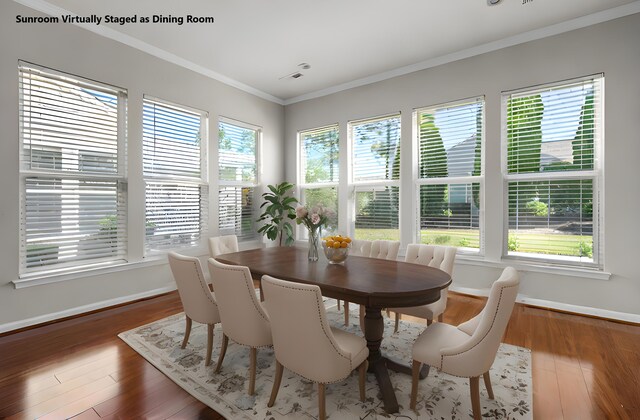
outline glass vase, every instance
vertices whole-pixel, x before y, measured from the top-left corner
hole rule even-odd
[[[308,257],[309,261],[318,261],[319,257],[318,249],[319,247],[319,237],[320,235],[319,230],[308,230]]]

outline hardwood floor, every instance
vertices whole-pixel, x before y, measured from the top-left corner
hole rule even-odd
[[[181,311],[179,296],[175,293],[1,337],[0,338],[0,418],[58,418],[93,419],[165,418],[180,419],[202,418],[221,419],[220,415],[193,398],[138,355],[117,337],[118,333]],[[538,309],[517,304],[503,341],[532,349],[533,367],[533,409],[535,419],[640,418],[640,327]],[[450,293],[445,322],[456,324],[470,318],[482,309],[484,299]]]

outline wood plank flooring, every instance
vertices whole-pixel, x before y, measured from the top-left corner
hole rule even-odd
[[[0,418],[18,419],[35,418],[59,419],[70,418],[85,420],[146,418],[163,419],[222,419],[220,415],[192,397],[153,367],[117,337],[118,333],[181,311],[179,296],[175,293],[0,337]],[[517,304],[505,335],[505,342],[532,349],[533,399],[534,419],[640,419],[640,327],[549,311]],[[470,318],[480,311],[485,299],[451,293],[444,321],[455,325]],[[220,337],[215,337],[215,346],[219,344]]]

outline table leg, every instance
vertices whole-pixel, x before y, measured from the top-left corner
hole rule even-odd
[[[399,411],[398,403],[389,376],[386,364],[386,360],[382,355],[380,351],[380,345],[382,341],[384,328],[384,323],[381,312],[381,308],[374,308],[366,307],[365,311],[364,328],[364,332],[369,352],[368,360],[369,364],[368,371],[374,373],[381,391],[385,411],[389,413],[394,413]]]

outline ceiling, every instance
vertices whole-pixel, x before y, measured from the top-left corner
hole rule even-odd
[[[141,41],[196,69],[279,103],[290,103],[349,87],[406,73],[462,57],[533,39],[640,11],[640,0],[502,0],[498,5],[488,6],[486,0],[243,0],[109,0],[16,0],[24,4],[39,2],[42,9],[62,11],[56,7],[83,16],[91,14],[125,16],[135,15],[214,16],[214,24],[100,24],[126,35],[119,40]],[[311,64],[310,70],[301,70],[304,76],[298,79],[280,78],[299,70],[298,65],[304,62]]]

